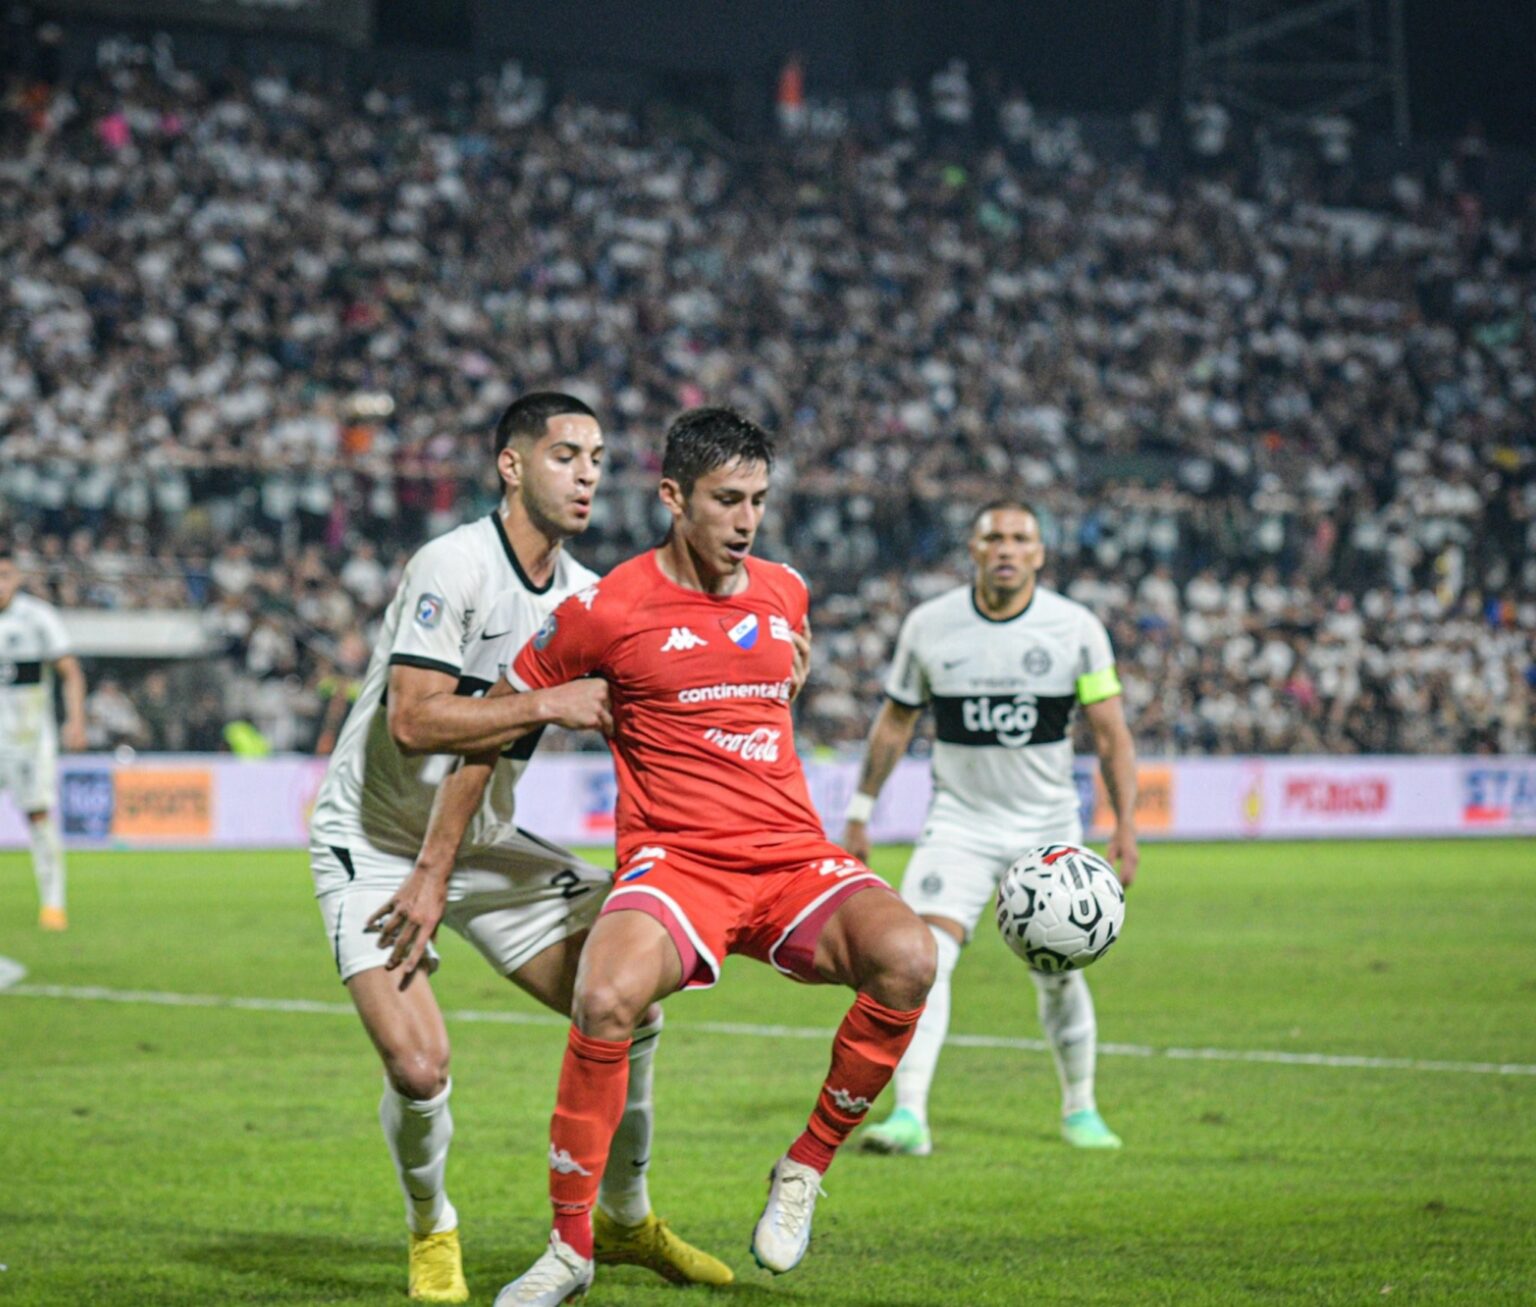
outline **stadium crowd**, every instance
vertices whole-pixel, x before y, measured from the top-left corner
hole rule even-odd
[[[1531,751],[1536,735],[1536,211],[1495,218],[1453,164],[1358,185],[1341,165],[1261,140],[1173,176],[1142,153],[1091,149],[1077,124],[1006,100],[994,130],[961,130],[907,89],[877,126],[824,115],[785,141],[745,150],[677,117],[644,118],[553,98],[517,69],[429,110],[393,86],[351,97],[272,74],[201,81],[156,49],[117,44],[98,74],[53,87],[12,81],[0,120],[0,509],[33,589],[65,607],[201,611],[215,658],[154,666],[95,662],[89,720],[95,746],[222,748],[230,718],[253,721],[273,748],[311,749],[331,738],[401,564],[420,541],[495,503],[487,443],[498,412],[520,389],[567,388],[602,415],[612,460],[580,558],[601,570],[656,539],[657,438],[676,411],[704,401],[736,405],[780,434],[783,459],[763,550],[807,572],[815,595],[816,673],[800,708],[804,743],[843,748],[863,737],[899,621],[913,602],[957,582],[974,506],[1005,491],[1036,505],[1051,549],[1046,579],[1104,616],[1118,649],[1141,752]]]

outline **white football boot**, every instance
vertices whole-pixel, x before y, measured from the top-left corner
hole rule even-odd
[[[802,1260],[808,1247],[816,1200],[825,1193],[821,1186],[821,1174],[812,1167],[792,1161],[786,1155],[777,1162],[770,1174],[770,1191],[765,1208],[754,1230],[751,1251],[758,1265],[777,1275],[793,1269]]]
[[[592,1285],[595,1267],[592,1260],[583,1257],[552,1232],[548,1247],[536,1262],[519,1278],[503,1287],[494,1301],[494,1307],[551,1307],[582,1298]]]

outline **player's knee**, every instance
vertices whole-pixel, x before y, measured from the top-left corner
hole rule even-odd
[[[447,1051],[416,1049],[391,1053],[386,1060],[386,1074],[397,1092],[409,1099],[423,1101],[437,1097],[447,1087],[449,1071]]]
[[[904,1010],[914,1008],[924,1002],[936,976],[937,951],[931,932],[915,916],[910,924],[886,933],[876,963],[875,983],[871,987],[876,998],[887,1005]]]
[[[579,985],[575,995],[572,1014],[576,1027],[591,1038],[622,1040],[629,1037],[650,1004],[650,994],[636,995],[620,982],[612,980],[598,980]]]

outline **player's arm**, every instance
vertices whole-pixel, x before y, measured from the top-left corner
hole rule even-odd
[[[493,751],[463,758],[438,787],[423,843],[408,877],[391,899],[370,917],[365,929],[379,931],[378,947],[391,949],[386,970],[405,969],[399,985],[402,990],[409,985],[441,921],[446,905],[448,885],[463,837],[481,803],[499,754]]]
[[[792,667],[790,701],[797,699],[808,680],[811,662],[811,623],[807,615],[800,630],[791,632],[791,639],[794,651]]]
[[[1112,696],[1086,703],[1083,708],[1093,736],[1101,772],[1115,817],[1115,828],[1108,845],[1107,856],[1116,867],[1121,883],[1128,886],[1134,881],[1139,861],[1139,853],[1135,824],[1135,810],[1137,783],[1135,747],[1125,716],[1122,696],[1117,693]]]
[[[868,861],[870,850],[868,822],[881,789],[907,751],[923,709],[887,697],[869,733],[857,787],[849,805],[842,843],[849,853],[863,861]]]
[[[86,718],[85,714],[86,680],[78,658],[71,654],[65,654],[56,659],[54,665],[60,680],[64,705],[64,719],[61,729],[61,742],[66,750],[79,751],[87,748]]]
[[[405,754],[498,752],[518,739],[546,726],[556,725],[573,730],[611,730],[605,682],[578,681],[520,694],[505,693],[475,698],[457,695],[458,675],[433,668],[397,664],[391,667],[387,698],[389,733]]]

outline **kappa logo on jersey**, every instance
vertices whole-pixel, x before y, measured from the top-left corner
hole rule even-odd
[[[551,612],[533,638],[532,642],[535,649],[540,651],[544,650],[555,636],[558,626],[557,616]]]
[[[687,651],[707,645],[707,641],[687,627],[680,628],[672,628],[666,641],[661,648],[661,652],[668,652]]]
[[[658,846],[643,846],[634,853],[631,860],[646,858],[657,860],[664,860],[667,855],[665,848]]]
[[[817,873],[822,876],[831,876],[840,879],[848,875],[864,871],[863,865],[852,857],[823,859],[817,866]]]
[[[743,650],[750,650],[756,645],[760,625],[756,614],[747,614],[731,624],[731,618],[720,618],[720,624],[733,644]]]
[[[868,1111],[872,1104],[868,1098],[861,1096],[854,1096],[849,1090],[842,1088],[830,1090],[830,1095],[838,1108],[852,1115],[862,1115]]]
[[[576,593],[576,598],[589,613],[599,594],[599,587],[595,583]]]
[[[770,619],[770,635],[772,639],[787,642],[792,642],[792,632],[787,620],[778,614],[771,614]]]
[[[557,1149],[552,1141],[549,1148],[549,1163],[550,1169],[561,1174],[578,1174],[584,1176],[590,1176],[591,1172],[574,1160],[567,1149]]]
[[[424,593],[416,600],[415,615],[416,623],[426,629],[435,629],[440,625],[445,605],[443,598],[432,593]]]
[[[703,738],[726,752],[738,754],[744,761],[773,763],[779,761],[779,743],[781,732],[776,729],[760,727],[749,733],[728,733],[713,727],[704,733]]]

